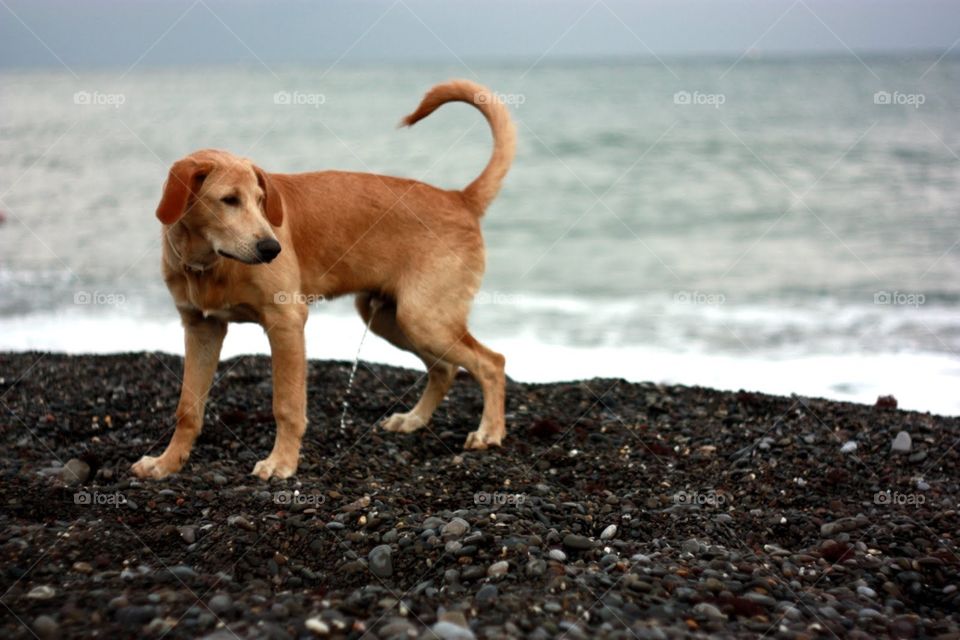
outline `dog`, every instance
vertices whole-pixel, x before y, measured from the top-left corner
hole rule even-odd
[[[465,450],[500,446],[505,435],[505,358],[477,341],[467,330],[467,318],[485,267],[485,250],[480,225],[482,215],[498,193],[515,155],[516,133],[507,107],[487,88],[467,80],[452,80],[433,87],[400,126],[411,126],[447,102],[464,102],[475,106],[488,121],[494,140],[492,156],[479,176],[463,190],[445,190],[411,179],[353,172],[329,171],[292,174],[268,173],[246,159],[221,150],[199,150],[172,164],[155,214],[162,224],[162,272],[185,329],[185,360],[174,434],[161,456],[144,456],[131,467],[137,477],[158,479],[181,470],[202,427],[204,408],[218,364],[222,344],[230,322],[257,322],[266,330],[271,350],[273,385],[272,407],[277,429],[273,450],[251,472],[263,480],[288,477],[296,472],[307,422],[304,329],[310,300],[355,294],[357,311],[375,334],[420,357],[427,369],[428,384],[412,410],[390,416],[381,425],[387,432],[410,433],[426,426],[462,366],[479,382],[483,393],[483,412],[478,428],[466,437]]]

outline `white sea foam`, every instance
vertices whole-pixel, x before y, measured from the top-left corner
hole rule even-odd
[[[960,359],[949,354],[926,352],[813,352],[789,356],[771,349],[735,352],[707,351],[698,346],[679,349],[643,344],[583,346],[550,342],[529,326],[509,335],[499,332],[477,333],[493,348],[507,355],[507,374],[520,381],[541,382],[588,379],[597,377],[708,386],[720,389],[744,389],[784,395],[795,394],[873,404],[878,395],[894,394],[902,408],[960,416],[960,397],[955,392],[960,382]],[[73,310],[61,313],[0,318],[0,350],[40,350],[73,353],[111,353],[129,351],[160,351],[183,354],[183,331],[173,313],[161,319],[114,311],[96,314]],[[313,312],[305,333],[309,358],[352,360],[364,328],[357,317],[342,313],[344,304],[333,313]],[[244,354],[270,352],[267,338],[257,325],[231,325],[223,350],[223,358]],[[371,335],[363,346],[361,357],[365,360],[421,369],[420,360]],[[602,382],[592,386],[598,395],[606,390]]]

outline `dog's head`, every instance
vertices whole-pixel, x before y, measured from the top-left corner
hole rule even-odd
[[[269,175],[246,159],[222,151],[204,150],[190,155],[174,163],[170,170],[156,214],[162,224],[171,225],[181,222],[194,234],[210,245],[211,252],[248,264],[269,263],[280,253],[281,247],[272,227],[280,227],[283,217],[283,206],[281,197]]]

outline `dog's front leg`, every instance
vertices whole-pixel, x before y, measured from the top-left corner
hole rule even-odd
[[[269,456],[255,465],[253,474],[265,480],[272,477],[287,478],[294,474],[297,469],[302,438],[306,428],[306,358],[303,332],[307,314],[306,306],[289,305],[281,312],[265,312],[264,323],[271,347],[273,382],[273,408],[277,431],[274,447]]]
[[[179,471],[189,456],[194,443],[202,428],[205,404],[218,363],[222,344],[227,331],[226,323],[213,318],[205,318],[198,313],[182,312],[185,335],[185,349],[184,372],[179,403],[176,412],[176,427],[172,438],[165,451],[158,457],[144,456],[132,466],[133,473],[142,478],[161,478]]]

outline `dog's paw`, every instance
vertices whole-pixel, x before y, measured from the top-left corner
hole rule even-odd
[[[464,450],[483,450],[489,447],[501,447],[502,435],[495,437],[490,432],[481,429],[472,432],[468,435],[464,445]]]
[[[292,463],[285,461],[278,457],[272,455],[267,458],[256,463],[251,475],[258,476],[261,480],[268,480],[272,478],[284,479],[294,475],[297,469],[297,465],[296,460]]]
[[[425,426],[428,422],[416,414],[410,413],[396,413],[385,420],[382,425],[383,430],[400,433],[411,433]]]
[[[140,478],[145,478],[161,479],[179,470],[171,467],[165,463],[161,457],[144,456],[130,467],[133,474]]]

